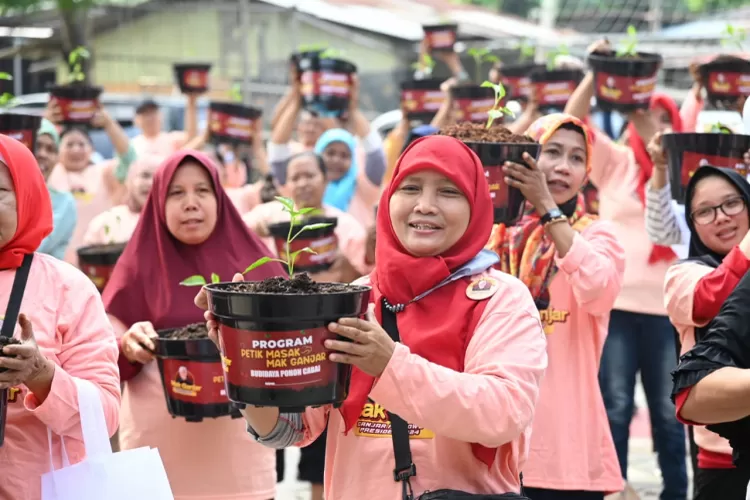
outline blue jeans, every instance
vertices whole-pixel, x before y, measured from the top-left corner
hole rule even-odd
[[[654,447],[663,479],[663,489],[660,500],[687,500],[687,476],[685,434],[683,425],[677,421],[674,406],[670,399],[672,384],[670,372],[676,367],[676,348],[673,328],[667,317],[614,310],[611,314],[608,334],[603,351],[599,376],[600,385],[623,478],[627,479],[629,428],[633,416],[636,375],[639,371],[648,403]]]

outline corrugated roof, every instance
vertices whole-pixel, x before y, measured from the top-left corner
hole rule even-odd
[[[265,3],[284,8],[294,8],[300,12],[323,20],[412,42],[419,42],[423,37],[422,25],[440,22],[458,22],[460,35],[487,38],[517,37],[547,39],[559,36],[560,32],[543,28],[538,25],[515,16],[502,15],[480,7],[470,6],[455,6],[444,0],[381,0],[376,2],[372,0],[259,0]]]

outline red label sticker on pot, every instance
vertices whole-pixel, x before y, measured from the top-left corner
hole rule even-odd
[[[648,103],[655,90],[657,80],[656,71],[653,76],[645,77],[626,77],[614,75],[602,72],[596,72],[596,85],[597,95],[603,99],[623,104],[639,104]]]
[[[82,272],[88,276],[90,280],[94,283],[100,292],[103,290],[111,276],[114,266],[115,265],[99,265],[87,264],[79,262],[79,266]]]
[[[502,166],[485,166],[483,167],[486,179],[488,183],[493,206],[496,208],[507,208],[509,203],[508,196],[508,187],[505,181],[505,175],[502,169]]]
[[[487,98],[474,99],[470,98],[454,99],[454,111],[457,121],[485,122],[488,118],[488,111],[494,106],[494,99],[491,97]],[[503,102],[499,105],[502,106]]]
[[[202,70],[192,69],[194,70],[186,70],[183,74],[183,82],[186,87],[201,88],[206,88],[208,85],[208,71]]]
[[[302,330],[266,332],[234,329],[220,324],[220,343],[226,379],[229,384],[253,388],[289,388],[297,390],[309,387],[325,387],[337,379],[337,365],[328,359],[328,353],[323,344],[325,340],[338,338],[325,327]]]
[[[501,76],[501,82],[506,89],[508,98],[515,99],[522,97],[529,97],[531,90],[531,81],[528,76],[514,77],[509,77]]]
[[[445,29],[447,30],[430,31],[426,32],[424,38],[426,39],[428,47],[431,49],[450,49],[454,46],[456,39],[456,32],[452,29]]]
[[[709,165],[719,167],[733,168],[742,175],[747,175],[747,168],[741,158],[730,158],[718,156],[701,154],[692,152],[683,153],[681,175],[682,186],[686,186],[696,170],[702,166]]]
[[[331,96],[336,96],[346,98],[350,96],[351,88],[351,78],[349,74],[341,73],[304,71],[301,76],[302,89],[301,90],[302,94],[308,96],[316,96],[320,95]]]
[[[717,72],[708,74],[708,92],[715,94],[721,94],[734,96],[741,95],[750,95],[750,74],[746,73],[726,72]]]
[[[20,131],[12,130],[6,131],[0,131],[1,133],[10,137],[17,140],[23,144],[28,148],[33,151],[33,132],[30,130],[18,130]]]
[[[93,117],[98,107],[99,103],[97,99],[82,99],[84,100],[60,98],[55,97],[56,102],[60,106],[63,119],[80,122],[89,122]]]
[[[292,241],[290,245],[290,251],[293,253],[307,247],[317,253],[300,252],[295,261],[295,267],[300,269],[323,264],[332,264],[338,255],[338,240],[335,233],[320,238],[312,239],[306,239],[299,237]],[[286,252],[286,239],[282,238],[276,238],[275,242],[278,253],[281,259],[287,259]]]
[[[244,141],[250,141],[252,137],[254,124],[254,120],[251,119],[238,117],[214,110],[209,110],[209,115],[208,120],[211,132],[217,135],[232,137]]]
[[[444,93],[438,90],[402,90],[401,97],[401,103],[403,108],[409,113],[433,112],[437,112],[441,106],[445,97]]]
[[[221,362],[205,362],[171,359],[162,359],[163,379],[166,389],[169,398],[184,402],[198,404],[219,404],[228,402],[224,382],[224,375]]]
[[[573,81],[558,81],[556,82],[541,82],[533,83],[534,92],[539,105],[565,105],[578,85]]]

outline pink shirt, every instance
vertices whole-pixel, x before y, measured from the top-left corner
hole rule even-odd
[[[264,186],[264,181],[260,181],[252,184],[247,184],[240,187],[226,187],[224,188],[227,194],[241,215],[249,212],[257,206],[261,204],[261,192]]]
[[[168,156],[183,146],[186,140],[186,133],[179,131],[173,132],[162,132],[153,138],[149,138],[142,134],[130,139],[130,144],[135,150],[138,156],[144,156],[150,154],[160,156]]]
[[[80,462],[85,456],[80,425],[76,387],[74,377],[90,381],[99,388],[109,434],[114,434],[118,424],[120,397],[120,383],[117,365],[118,350],[114,332],[105,312],[99,293],[89,279],[75,268],[48,255],[35,253],[20,312],[27,315],[33,325],[35,338],[42,354],[55,363],[56,367],[50,393],[42,404],[23,386],[10,388],[5,443],[0,449],[0,498],[16,500],[39,500],[41,496],[41,475],[50,471],[47,428],[53,433],[53,455],[56,468],[62,467],[61,435],[71,464]],[[0,273],[0,302],[4,310],[9,299],[15,271],[3,269]],[[20,333],[20,327],[16,326],[16,338]]]
[[[547,364],[546,344],[537,311],[526,287],[515,278],[495,270],[486,273],[500,282],[500,288],[490,299],[467,347],[464,372],[460,373],[433,363],[411,353],[408,346],[398,343],[390,361],[368,396],[377,403],[365,407],[362,414],[377,418],[385,408],[394,412],[410,423],[421,427],[420,437],[409,440],[417,475],[410,481],[416,493],[443,488],[451,488],[476,493],[519,492],[519,475],[524,469],[540,382]],[[401,485],[393,481],[394,455],[389,434],[376,437],[358,436],[354,429],[345,434],[340,411],[322,407],[307,409],[304,415],[305,437],[298,445],[307,445],[320,435],[328,422],[324,484],[327,500],[393,500],[401,497]],[[470,442],[499,449],[490,469],[473,455]],[[364,277],[358,283],[369,284],[369,277]]]
[[[125,383],[120,420],[119,437],[121,449],[125,450],[148,446],[158,448],[168,476],[175,500],[268,500],[274,498],[276,481],[275,450],[259,445],[246,431],[245,420],[226,417],[214,419],[205,419],[199,423],[190,423],[181,418],[173,418],[167,411],[163,386],[156,360],[144,366],[138,375]],[[121,328],[123,323],[112,319]]]
[[[688,133],[701,132],[697,130],[697,120],[700,113],[703,109],[705,104],[703,99],[699,99],[692,90],[691,90],[684,100],[680,110],[680,115],[684,132]]]
[[[130,238],[139,220],[140,213],[133,213],[127,205],[118,205],[98,215],[91,221],[83,238],[83,246],[94,245],[101,245],[127,242]]]
[[[668,270],[664,285],[664,301],[670,320],[680,335],[682,355],[695,345],[695,327],[702,327],[706,324],[698,324],[693,320],[694,292],[699,281],[715,269],[702,264],[693,262],[684,262],[673,266]],[[732,449],[727,440],[699,425],[694,425],[694,438],[697,445],[701,448],[709,451],[731,455]]]
[[[610,221],[615,235],[624,249],[626,266],[621,291],[614,305],[614,309],[654,315],[667,315],[663,305],[663,289],[664,276],[671,263],[662,261],[652,264],[648,263],[652,248],[645,226],[645,208],[637,194],[638,177],[640,170],[629,147],[616,144],[603,133],[597,133],[594,142],[591,180],[599,191],[600,215],[601,219]]]
[[[339,249],[355,269],[362,275],[369,274],[373,267],[365,262],[367,235],[365,228],[351,215],[331,206],[324,205],[323,212],[324,216],[338,219],[334,232],[338,240]],[[259,224],[267,225],[279,222],[289,221],[289,214],[283,210],[283,205],[277,201],[273,201],[258,206],[242,218],[254,232]],[[314,274],[314,279],[318,281],[339,281],[328,271]],[[273,238],[265,237],[263,241],[274,254],[278,257],[278,252]]]
[[[65,261],[78,267],[77,249],[84,246],[83,239],[91,221],[98,215],[109,209],[113,206],[122,202],[122,195],[125,191],[125,187],[116,183],[112,178],[114,165],[112,160],[98,164],[89,166],[78,172],[68,171],[60,164],[55,166],[47,182],[49,187],[65,192],[73,192],[76,199],[78,218],[76,227],[65,255]],[[113,186],[118,186],[117,192],[113,192]],[[122,193],[118,187],[122,186]]]
[[[531,487],[559,490],[576,490],[614,492],[622,490],[623,481],[598,380],[600,360],[608,329],[610,313],[621,286],[625,264],[624,250],[615,237],[611,223],[597,220],[576,236],[565,258],[556,257],[558,271],[550,285],[551,306],[540,312],[547,339],[548,367],[541,385],[539,400],[532,427],[531,445],[528,460],[523,471],[525,484]]]

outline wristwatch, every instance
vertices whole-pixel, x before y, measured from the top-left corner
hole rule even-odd
[[[550,222],[566,218],[565,216],[559,208],[553,208],[541,217],[540,221],[542,225],[546,225]]]

